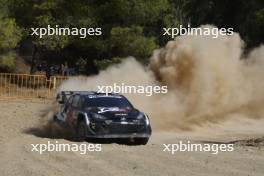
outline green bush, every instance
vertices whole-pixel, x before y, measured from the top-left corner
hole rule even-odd
[[[115,57],[111,59],[97,60],[95,60],[95,65],[99,70],[103,70],[107,68],[109,66],[113,64],[117,64],[121,62],[121,61],[124,59],[119,57]]]
[[[0,68],[11,71],[12,70],[15,68],[15,62],[16,54],[12,52],[9,52],[0,56]]]
[[[158,47],[155,42],[154,38],[144,36],[143,32],[143,28],[138,26],[134,26],[132,27],[116,27],[112,28],[110,42],[111,40],[111,47],[114,53],[119,53],[119,56],[122,57],[134,56],[135,57],[139,60],[146,63],[147,57],[148,59],[151,55],[153,50]]]
[[[0,50],[12,49],[13,48],[17,45],[21,38],[21,31],[17,26],[14,19],[6,18],[0,16]]]

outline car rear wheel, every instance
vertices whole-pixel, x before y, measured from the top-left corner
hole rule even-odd
[[[79,122],[79,123],[77,127],[76,133],[76,137],[77,141],[81,141],[79,142],[84,141],[86,140],[87,132],[87,127],[84,121],[83,121]]]

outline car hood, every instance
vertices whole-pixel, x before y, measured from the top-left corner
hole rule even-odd
[[[109,107],[95,107],[97,108],[93,108],[89,109],[90,114],[91,113],[95,113],[103,116],[109,118],[107,119],[112,119],[129,118],[137,118],[139,116],[140,112],[139,110],[132,108],[127,108]]]

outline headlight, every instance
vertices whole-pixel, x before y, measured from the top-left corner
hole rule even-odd
[[[145,114],[146,121],[146,125],[149,125],[150,123],[148,116]]]
[[[145,115],[142,113],[140,113],[137,117],[138,121],[139,120],[143,119]]]
[[[92,116],[97,119],[105,120],[107,118],[103,116],[95,113],[93,113]]]
[[[146,125],[149,125],[150,124],[148,116],[144,113],[140,113],[137,118],[139,120],[140,120],[144,119],[146,123]]]

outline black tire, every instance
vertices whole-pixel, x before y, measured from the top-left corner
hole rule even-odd
[[[80,142],[84,141],[86,140],[87,132],[87,126],[85,122],[83,121],[79,122],[79,123],[76,130],[76,140]]]
[[[56,120],[58,120],[56,115],[53,116],[53,121],[56,122],[58,121]]]
[[[135,138],[133,144],[136,145],[146,145],[148,143],[149,139],[150,138]]]

